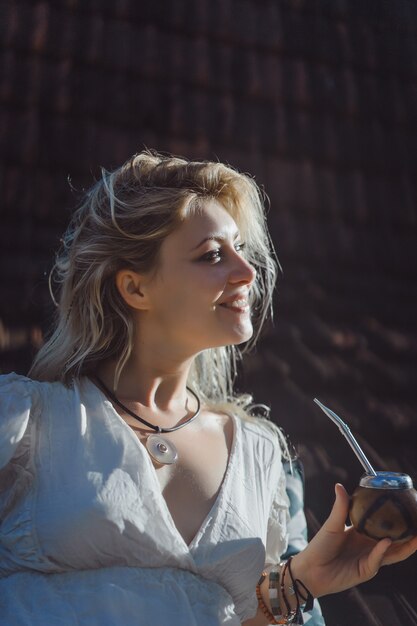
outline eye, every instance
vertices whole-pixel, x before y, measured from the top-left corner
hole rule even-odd
[[[216,249],[208,252],[203,255],[200,260],[202,261],[206,261],[212,263],[214,263],[220,261],[222,257],[222,254],[220,249]]]
[[[202,256],[200,260],[204,262],[205,261],[214,264],[219,262],[223,259],[225,255],[225,251],[221,248],[217,248],[206,253]],[[239,243],[234,246],[236,252],[243,252],[245,245],[244,243]]]

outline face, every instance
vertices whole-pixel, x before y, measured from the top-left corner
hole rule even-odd
[[[249,339],[253,332],[248,296],[256,275],[254,268],[244,258],[244,245],[235,221],[217,201],[206,201],[203,208],[186,219],[179,228],[166,238],[161,247],[158,272],[146,287],[149,304],[145,322],[148,332],[156,332],[161,340],[176,342],[193,354],[207,348],[241,343]]]

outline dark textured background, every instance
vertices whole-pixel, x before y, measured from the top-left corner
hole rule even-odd
[[[342,415],[360,439],[376,468],[409,472],[417,480],[417,205],[417,3],[413,0],[168,0],[156,2],[92,0],[21,1],[0,1],[1,211],[0,371],[25,372],[52,314],[45,278],[62,231],[77,199],[67,180],[78,190],[89,184],[101,165],[112,169],[144,146],[194,158],[219,158],[253,174],[270,196],[269,224],[284,271],[277,289],[275,322],[247,362],[239,385],[254,392],[257,400],[272,404],[273,418],[284,427],[299,449],[307,471],[307,514],[312,534],[325,518],[332,503],[334,481],[341,481],[352,491],[362,470],[340,433],[311,401],[315,395]],[[329,626],[407,626],[417,624],[416,555],[407,562],[383,570],[377,578],[355,590],[323,599],[322,604]]]

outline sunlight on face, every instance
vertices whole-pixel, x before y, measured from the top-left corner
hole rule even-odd
[[[235,221],[225,209],[215,200],[208,200],[200,209],[185,219],[179,228],[166,238],[160,249],[160,260],[157,274],[149,289],[151,305],[148,315],[154,332],[158,332],[163,340],[177,342],[196,353],[206,348],[241,343],[248,340],[253,332],[248,294],[256,274],[254,269],[246,260],[243,253],[244,247]]]

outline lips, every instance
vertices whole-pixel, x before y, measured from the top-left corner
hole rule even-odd
[[[249,308],[248,300],[244,298],[240,298],[234,300],[222,303],[219,305],[226,308],[237,309],[244,309]]]
[[[243,314],[249,313],[250,309],[248,294],[247,290],[233,293],[227,298],[218,304],[222,307],[227,309],[232,312]]]

